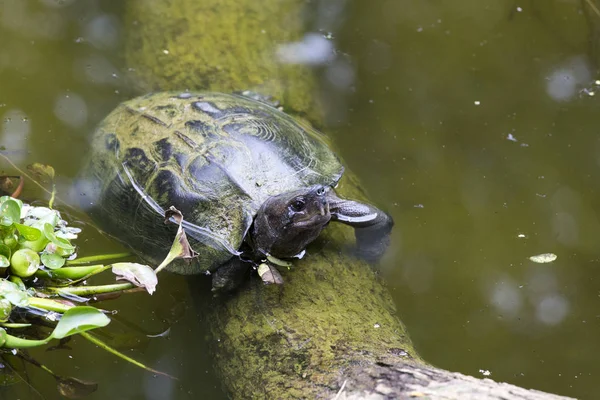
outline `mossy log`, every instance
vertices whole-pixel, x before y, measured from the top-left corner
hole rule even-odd
[[[372,267],[352,256],[350,250],[354,239],[351,229],[333,223],[310,248],[305,258],[295,263],[291,270],[282,272],[285,282],[283,286],[264,286],[258,278],[251,279],[244,289],[204,311],[214,337],[216,367],[231,398],[397,398],[422,397],[451,399],[556,399],[560,397],[452,373],[431,367],[417,355],[397,314],[389,293]],[[134,68],[137,85],[143,91],[189,89],[227,92],[248,89],[258,90],[282,101],[286,108],[302,114],[315,121],[320,117],[313,93],[315,82],[310,71],[300,66],[281,65],[273,60],[277,44],[297,40],[302,36],[306,2],[302,0],[205,0],[137,1],[128,2],[126,25],[126,59],[129,67]],[[365,198],[354,176],[347,172],[337,191],[342,195],[358,199]]]

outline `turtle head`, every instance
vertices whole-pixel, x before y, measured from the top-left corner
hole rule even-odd
[[[252,231],[252,240],[255,250],[263,255],[268,254],[281,258],[292,257],[302,252],[306,246],[316,238],[331,219],[327,196],[329,188],[321,185],[289,192],[268,198],[263,204],[256,215]]]

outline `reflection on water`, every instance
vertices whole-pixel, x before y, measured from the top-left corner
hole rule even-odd
[[[305,35],[302,41],[292,43],[288,43],[280,45],[277,51],[278,58],[281,63],[316,65],[324,64],[330,61],[333,57],[333,47],[330,41],[321,34],[310,33]]]
[[[442,367],[478,375],[480,369],[491,371],[491,378],[590,399],[596,391],[594,375],[600,373],[594,358],[600,348],[595,338],[599,333],[597,308],[600,223],[597,216],[600,175],[598,168],[598,67],[589,46],[589,18],[599,18],[582,9],[583,2],[452,2],[452,6],[379,0],[352,3],[343,31],[336,33],[338,50],[347,54],[356,75],[350,91],[339,91],[334,80],[325,75],[323,86],[332,127],[343,156],[352,169],[358,171],[373,197],[392,210],[397,224],[394,256],[388,259],[382,270],[417,346],[426,359]],[[556,262],[535,265],[528,257],[547,252],[558,254]]]
[[[557,66],[555,70],[551,72],[547,79],[548,83],[546,89],[548,96],[557,101],[566,101],[570,100],[579,93],[585,93],[589,95],[593,93],[593,89],[586,89],[585,86],[590,84],[592,79],[591,72],[591,66],[584,57],[578,57],[569,60],[563,65]]]
[[[600,17],[582,6],[587,2],[497,1],[411,2],[391,0],[312,2],[306,36],[296,43],[278,43],[280,62],[312,64],[321,77],[322,103],[327,112],[327,127],[349,168],[358,173],[374,200],[397,220],[393,245],[380,268],[421,355],[438,366],[475,375],[489,370],[493,379],[589,399],[597,391],[599,341],[598,308],[600,248],[599,196],[600,169],[598,56],[589,44],[590,22],[596,30]],[[52,164],[59,175],[59,194],[66,194],[84,156],[88,138],[95,124],[121,101],[134,95],[129,82],[137,66],[121,64],[123,21],[120,1],[9,1],[0,2],[0,143],[20,166],[34,161]],[[199,392],[214,398],[221,396],[203,340],[202,321],[195,315],[183,280],[174,277],[153,295],[108,304],[147,332],[156,333],[172,327],[169,338],[142,340],[147,346],[131,353],[154,367],[183,377],[180,386],[115,360],[77,339],[70,351],[38,352],[34,355],[61,373],[102,382],[96,397],[193,399]],[[115,250],[119,246],[91,233],[81,250],[88,253]],[[40,372],[30,371],[37,388],[47,399],[55,396],[53,380]],[[35,392],[20,384],[0,394],[37,399]],[[551,252],[559,256],[553,263],[535,264],[528,257]],[[172,325],[169,321],[175,307],[183,307],[186,313]],[[44,196],[30,187],[29,196]]]

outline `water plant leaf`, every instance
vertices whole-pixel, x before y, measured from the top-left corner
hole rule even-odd
[[[179,225],[175,238],[169,252],[161,264],[156,268],[155,272],[158,273],[175,259],[181,258],[188,261],[198,256],[198,253],[192,249],[188,241],[185,231],[182,226],[183,220],[183,216],[179,210],[172,206],[165,212],[165,224],[169,222],[171,218]]]
[[[263,263],[258,266],[258,271],[257,269],[258,274],[261,278],[265,284],[283,284],[283,279],[281,275],[277,269],[273,266],[266,263]]]
[[[0,206],[0,225],[6,226],[10,226],[15,223],[19,223],[20,221],[21,206],[17,201],[11,198],[7,198]]]
[[[40,264],[40,258],[37,252],[33,250],[27,248],[23,248],[14,252],[10,259],[11,263],[10,268],[12,273],[20,277],[28,277],[34,274],[37,270]]]
[[[55,176],[55,171],[53,167],[49,165],[38,163],[34,163],[27,166],[27,168],[31,174],[41,182],[46,183],[53,181]]]
[[[88,306],[78,306],[69,309],[65,312],[57,325],[51,335],[52,338],[59,339],[100,327],[103,327],[109,324],[110,320],[106,315],[96,308]]]
[[[536,263],[550,263],[556,260],[557,259],[557,255],[552,253],[542,253],[544,254],[540,254],[529,257],[530,260]]]
[[[19,233],[25,240],[30,241],[35,241],[39,239],[42,235],[42,232],[38,229],[34,227],[30,226],[23,225],[19,223],[15,223],[15,226],[19,232]]]
[[[288,268],[289,269],[292,265],[292,263],[278,258],[268,254],[267,259],[270,263],[280,266],[283,266]]]
[[[8,259],[10,259],[11,253],[11,249],[6,245],[2,243],[0,243],[0,255],[4,256]]]
[[[185,231],[182,226],[183,220],[183,216],[181,212],[174,207],[172,205],[165,213],[165,223],[172,218],[174,219],[179,226],[172,248],[172,251],[174,248],[178,250],[178,258],[188,259],[192,259],[198,256],[198,253],[193,250],[189,244]]]
[[[22,307],[26,307],[29,303],[29,296],[26,291],[20,289],[18,285],[5,279],[0,279],[0,298],[3,298],[7,300],[12,304],[16,306]]]
[[[128,281],[139,287],[145,288],[149,294],[153,294],[154,291],[158,282],[155,271],[150,266],[129,262],[125,262],[123,263],[118,263],[112,264],[112,270],[115,275],[117,275],[117,279]]]
[[[68,240],[61,238],[57,237],[54,232],[54,227],[48,223],[44,223],[44,233],[47,239],[53,243],[58,247],[67,250],[75,250],[74,246],[72,246]]]
[[[0,197],[0,205],[1,205],[8,200],[12,200],[17,202],[20,208],[24,207],[23,206],[23,202],[21,200],[14,198],[10,196],[4,196]]]
[[[25,224],[35,226],[37,227],[38,225],[42,227],[45,223],[49,223],[53,227],[57,225],[60,220],[58,211],[45,207],[29,207],[25,216],[24,217],[26,220]]]
[[[12,305],[7,299],[1,298],[0,301],[0,322],[5,323],[3,322],[7,322],[11,314],[13,306]]]
[[[1,254],[0,255],[0,268],[6,268],[11,265],[10,264],[9,259],[5,256]]]
[[[73,377],[62,377],[56,376],[57,385],[57,389],[60,394],[65,397],[71,399],[80,399],[85,397],[96,391],[98,388],[98,384],[94,382],[81,380]]]
[[[44,253],[40,257],[43,264],[43,265],[50,269],[57,269],[62,267],[65,263],[65,259],[59,255],[58,254]]]

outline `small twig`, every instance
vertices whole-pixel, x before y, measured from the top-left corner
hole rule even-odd
[[[14,198],[18,198],[20,195],[24,186],[24,180],[23,176],[19,176],[19,184],[18,184],[16,189],[15,190],[10,196]]]
[[[31,176],[24,171],[22,170],[15,164],[5,155],[1,153],[0,152],[0,157],[4,158],[7,162],[21,174],[21,176],[24,176],[28,178],[41,189],[47,193],[47,194],[52,195],[52,192],[47,189],[42,185],[38,182]]]
[[[41,399],[45,399],[45,398],[30,382],[29,377],[27,373],[27,371],[24,367],[25,373],[25,377],[18,371],[8,362],[5,362],[4,365],[10,369],[12,373],[13,373],[21,379],[29,388],[31,390],[37,394]],[[20,359],[23,364],[23,366],[25,366],[25,360],[17,354],[16,356]],[[0,358],[1,361],[3,359],[1,358]]]
[[[344,380],[344,381],[340,389],[336,395],[334,399],[334,400],[338,400],[340,397],[340,396],[344,389],[347,382],[347,380]]]
[[[599,18],[600,16],[600,10],[593,4],[592,0],[585,0],[585,1],[588,5],[594,12]]]
[[[117,356],[122,359],[131,363],[147,371],[170,378],[174,380],[178,380],[179,379],[164,372],[159,371],[149,367],[134,359],[125,355],[109,346],[105,343],[91,334],[87,332],[80,332],[79,334],[86,339],[103,349]]]

